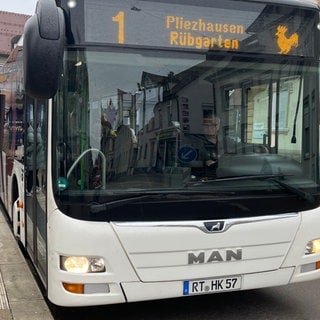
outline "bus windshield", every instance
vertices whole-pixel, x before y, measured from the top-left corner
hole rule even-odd
[[[107,195],[135,193],[154,190],[158,192],[185,190],[212,191],[216,190],[253,192],[273,189],[277,191],[283,187],[275,183],[272,177],[281,180],[298,189],[315,188],[317,181],[316,144],[317,128],[310,122],[314,113],[315,91],[312,79],[316,78],[317,66],[294,59],[275,61],[267,58],[237,57],[231,55],[201,54],[150,50],[142,52],[132,50],[125,53],[110,50],[104,51],[89,48],[66,51],[65,68],[58,96],[54,126],[56,155],[54,171],[57,194],[67,194],[97,193]]]
[[[53,110],[53,187],[58,204],[74,207],[76,202],[84,204],[79,209],[61,208],[62,212],[81,211],[92,203],[94,211],[103,211],[105,207],[131,206],[126,212],[132,214],[135,201],[147,203],[198,201],[219,197],[219,199],[278,196],[283,197],[270,213],[304,210],[317,205],[319,154],[317,115],[318,67],[315,42],[316,12],[287,6],[275,6],[271,4],[204,0],[196,3],[186,0],[184,5],[170,1],[97,1],[86,1],[70,9],[68,41],[72,44],[65,48],[63,70]],[[196,206],[190,210],[192,218],[199,218],[194,212],[201,210]],[[298,202],[285,201],[288,195]],[[256,205],[259,199],[248,203]]]

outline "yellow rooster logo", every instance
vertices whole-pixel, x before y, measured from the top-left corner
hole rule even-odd
[[[279,26],[277,27],[277,31],[275,34],[277,37],[277,44],[279,48],[280,49],[279,54],[287,54],[291,51],[293,47],[298,47],[299,43],[299,37],[297,33],[292,34],[289,38],[288,36],[287,38],[286,33],[288,30],[289,29],[285,26]]]

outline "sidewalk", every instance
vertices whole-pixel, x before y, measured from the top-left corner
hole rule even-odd
[[[47,305],[39,289],[23,255],[12,233],[1,208],[0,211],[0,320],[49,320],[53,318]]]

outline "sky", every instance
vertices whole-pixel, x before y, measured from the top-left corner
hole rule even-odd
[[[0,0],[0,11],[5,11],[23,14],[32,15],[35,11],[37,0]]]

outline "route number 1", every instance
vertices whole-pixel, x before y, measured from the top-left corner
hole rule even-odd
[[[124,13],[123,11],[119,11],[117,15],[112,17],[112,21],[118,23],[118,43],[120,44],[124,44]]]

